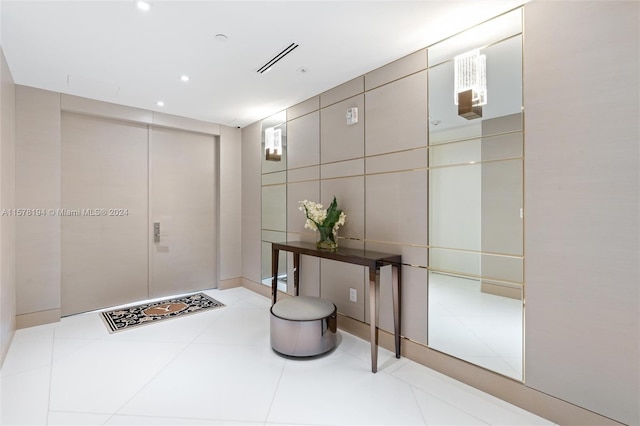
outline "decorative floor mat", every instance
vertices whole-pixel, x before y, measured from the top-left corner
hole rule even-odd
[[[198,293],[129,307],[115,309],[110,311],[102,312],[101,315],[109,329],[110,333],[118,332],[129,329],[167,319],[204,311],[225,306],[224,304],[203,293]]]

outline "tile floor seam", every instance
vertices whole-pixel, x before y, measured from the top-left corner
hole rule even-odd
[[[451,404],[450,402],[443,399],[429,392],[424,390],[417,387],[412,386],[412,391],[414,387],[415,389],[425,393],[427,395],[436,399],[442,403],[459,411],[487,425],[493,425],[493,423],[485,420],[459,406]],[[425,425],[428,425],[428,422],[425,422]]]
[[[113,416],[118,415],[126,415],[120,413],[126,406],[148,386],[149,386],[152,381],[181,355],[190,347],[191,343],[187,343],[181,350],[177,352],[175,356],[168,360],[147,382],[142,385],[118,408],[114,412],[110,417],[105,424],[109,422]]]
[[[277,395],[278,390],[285,370],[289,362],[290,361],[285,359],[278,378],[269,407],[264,419],[265,425],[268,420],[275,400]]]
[[[49,414],[51,410],[51,401],[53,377],[53,373],[55,350],[55,345],[57,328],[53,328],[53,331],[51,337],[51,350],[49,368],[49,388],[47,394],[47,410],[45,418],[47,425],[49,422]]]
[[[206,327],[189,342],[189,344],[195,344],[198,339],[219,321],[219,319],[225,315],[227,311],[225,310],[229,308],[228,304],[225,303],[225,307],[217,308],[223,310],[222,314],[216,316],[210,324]]]
[[[420,413],[423,420],[424,425],[428,425],[427,419],[424,412],[421,407],[417,398],[416,391],[417,388],[409,384],[412,394],[412,395]],[[399,377],[398,380],[400,380]]]
[[[492,423],[486,421],[471,413],[464,409],[453,404],[447,400],[441,398],[437,395],[433,393],[426,389],[421,388],[417,386],[413,385],[400,377],[395,378],[399,380],[408,385],[412,388],[412,392],[415,394],[413,391],[414,388],[419,391],[423,392],[427,395],[432,397],[449,406],[465,413],[481,421],[486,424],[491,425]],[[478,396],[472,393],[470,393],[475,397]],[[468,390],[463,388],[464,391],[469,392]],[[464,384],[456,381],[456,385],[459,383]],[[491,402],[486,400],[485,400],[485,402]],[[470,388],[473,390],[474,388]]]

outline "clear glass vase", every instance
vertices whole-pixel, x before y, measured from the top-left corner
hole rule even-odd
[[[336,251],[338,247],[337,231],[334,231],[333,228],[325,227],[318,227],[319,235],[319,239],[316,244],[317,249],[325,250]]]

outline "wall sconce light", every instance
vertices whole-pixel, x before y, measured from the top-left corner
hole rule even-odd
[[[354,107],[347,109],[346,116],[346,124],[349,125],[353,125],[357,123],[358,123],[358,109],[357,107]]]
[[[459,55],[454,58],[454,102],[458,107],[458,115],[469,120],[482,117],[482,105],[487,104],[486,61],[486,55],[480,54],[478,49]]]
[[[282,133],[281,129],[277,129],[273,127],[265,129],[265,159],[268,161],[280,161],[282,152]]]

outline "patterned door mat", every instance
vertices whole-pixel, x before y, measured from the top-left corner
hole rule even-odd
[[[127,307],[102,312],[101,315],[111,333],[117,332],[129,329],[167,319],[199,312],[226,306],[224,304],[203,293],[197,293],[189,295]]]

